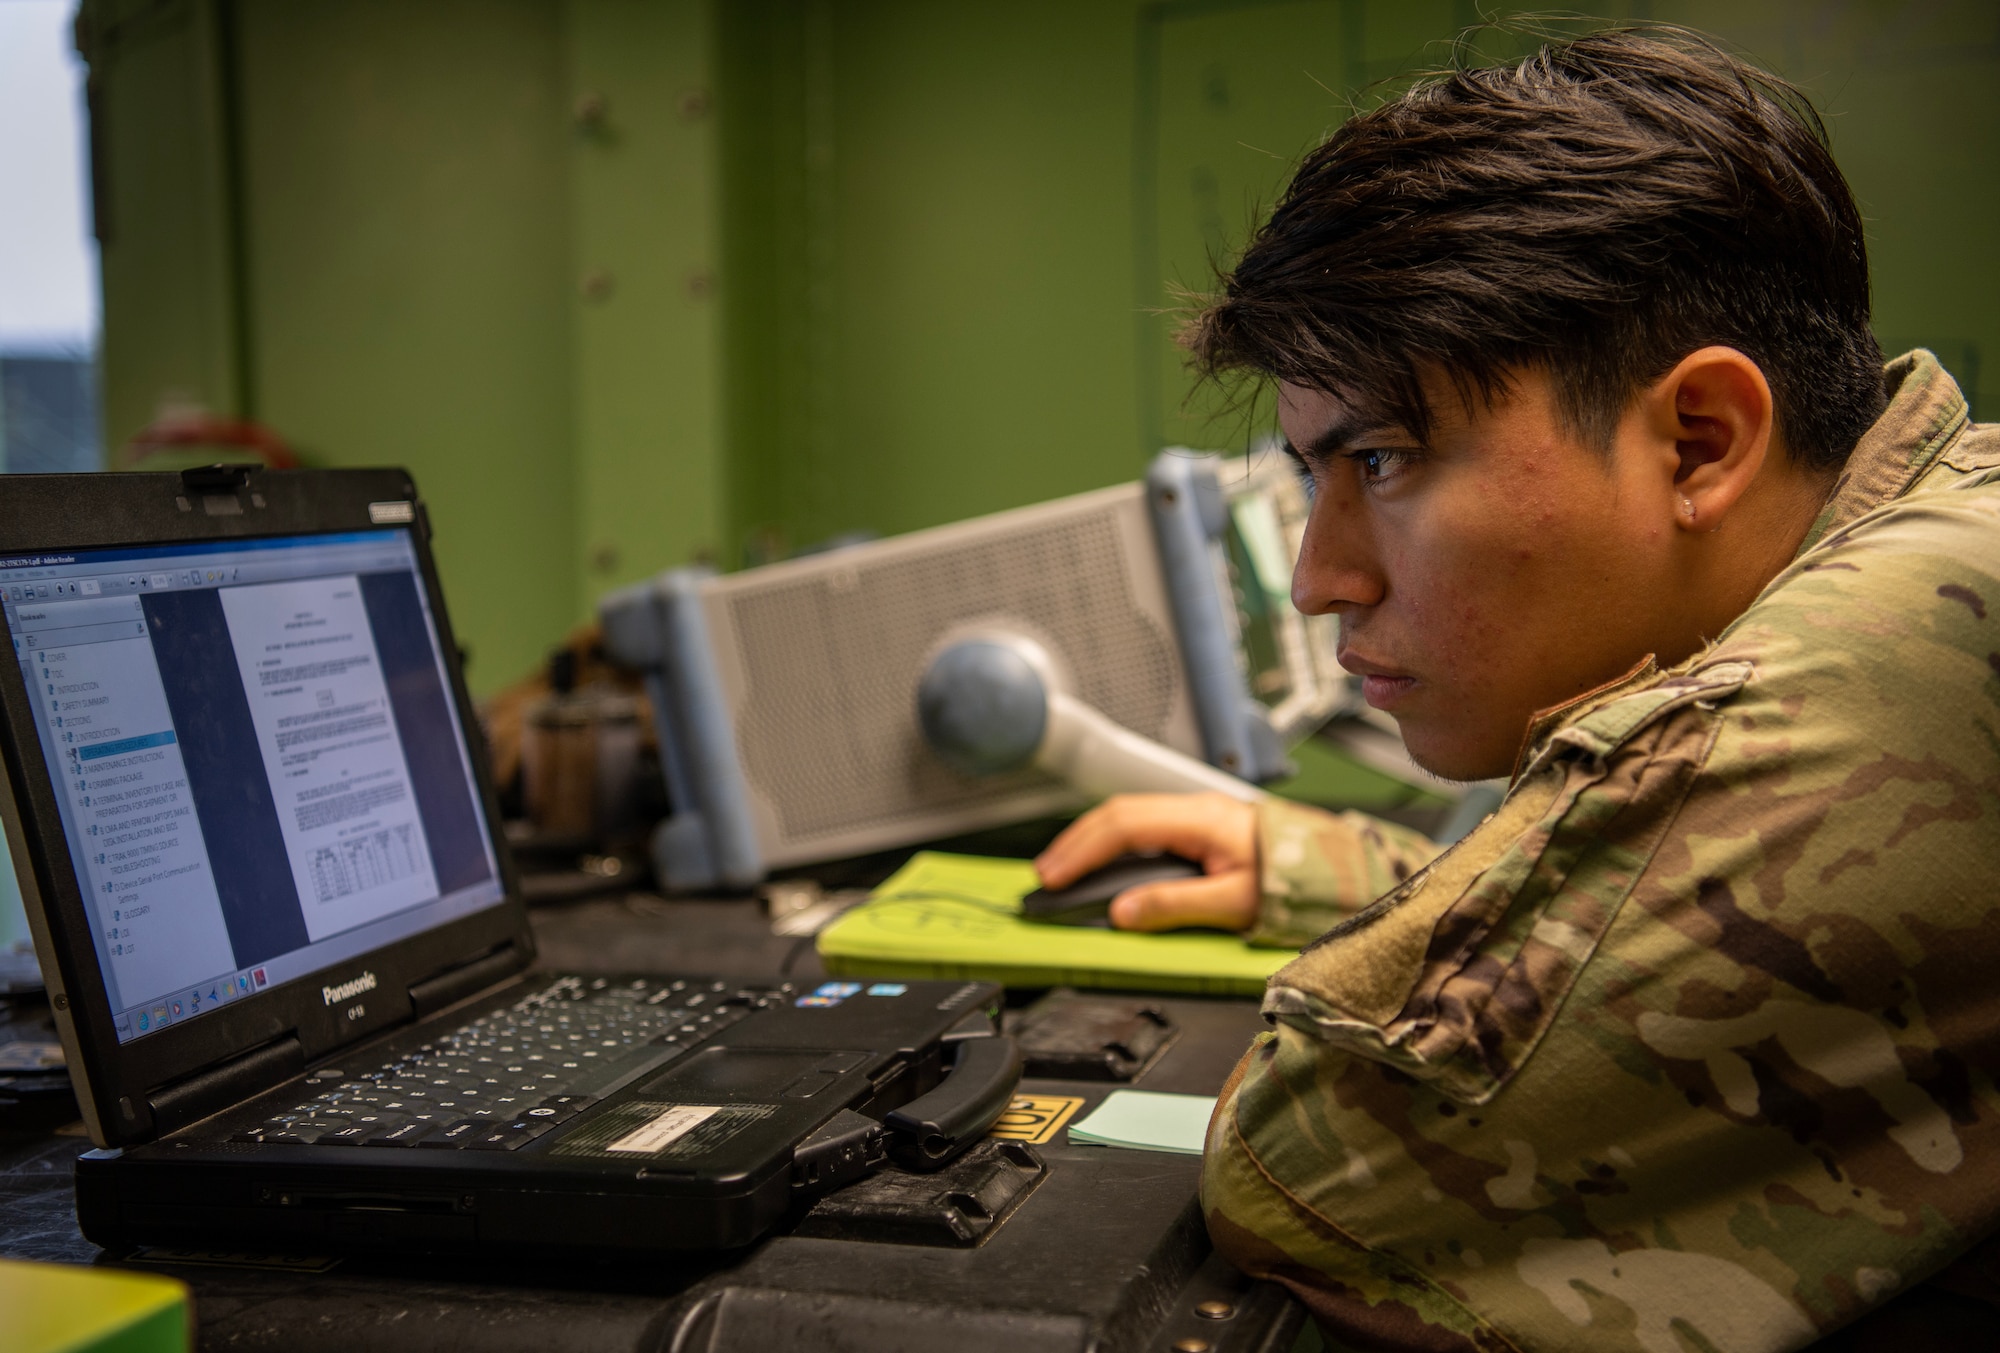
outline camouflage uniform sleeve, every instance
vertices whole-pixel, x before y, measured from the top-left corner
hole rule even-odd
[[[1414,875],[1438,854],[1439,847],[1416,831],[1355,812],[1336,813],[1280,799],[1266,799],[1257,808],[1257,837],[1261,896],[1256,924],[1247,937],[1252,944],[1297,949]]]
[[[2000,478],[1991,470],[1859,518],[1799,560],[1717,644],[1682,668],[1623,689],[1546,730],[1494,817],[1417,876],[1342,923],[1274,977],[1264,1008],[1276,1027],[1251,1049],[1211,1122],[1202,1198],[1217,1247],[1244,1270],[1291,1286],[1334,1338],[1370,1348],[1773,1352],[1801,1347],[1927,1278],[2000,1225],[2000,1027],[1991,974],[2000,970],[2000,909],[1991,878],[2000,847]]]

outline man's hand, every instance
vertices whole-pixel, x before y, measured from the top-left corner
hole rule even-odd
[[[1256,821],[1253,806],[1218,793],[1198,794],[1136,794],[1115,796],[1082,816],[1050,844],[1034,863],[1044,886],[1058,889],[1125,853],[1171,853],[1202,864],[1206,877],[1142,885],[1123,891],[1111,904],[1111,920],[1117,928],[1151,931],[1197,926],[1243,931],[1256,921],[1259,892],[1256,853]]]

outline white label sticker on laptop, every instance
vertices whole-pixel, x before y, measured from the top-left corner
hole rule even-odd
[[[662,1151],[693,1129],[720,1112],[720,1106],[677,1105],[668,1108],[638,1128],[606,1144],[603,1149],[612,1153],[654,1154]]]
[[[558,1136],[549,1154],[627,1160],[641,1156],[654,1160],[693,1160],[703,1157],[744,1130],[778,1113],[776,1106],[755,1104],[701,1105],[639,1100],[625,1103],[598,1114],[585,1117]]]

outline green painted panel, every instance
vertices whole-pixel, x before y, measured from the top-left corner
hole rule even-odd
[[[813,519],[820,475],[830,468],[828,404],[832,217],[831,7],[826,0],[737,0],[716,9],[716,66],[722,232],[720,247],[728,462],[725,501],[731,529],[722,560],[728,564],[780,555],[819,529]]]
[[[722,528],[720,365],[716,287],[717,232],[708,7],[695,0],[572,0],[567,9],[575,298],[575,353],[579,607],[587,609],[604,589],[717,552]]]
[[[212,2],[163,7],[140,0],[93,0],[85,7],[92,69],[96,213],[101,238],[103,415],[100,424],[106,447],[115,450],[164,412],[200,408],[221,413],[240,412],[236,299],[229,211],[221,36]]]
[[[867,465],[866,477],[840,473],[827,484],[826,524],[896,531],[1133,478],[1148,451],[1134,438],[1129,276],[1132,18],[1123,5],[1049,2],[955,7],[905,0],[840,7],[835,37],[835,153],[839,178],[835,443],[842,464]]]
[[[527,670],[581,613],[577,575],[577,475],[573,448],[569,113],[559,9],[533,0],[245,0],[237,8],[252,379],[257,414],[303,447],[317,465],[407,465],[431,504],[440,566],[475,689],[492,689]]]
[[[856,527],[891,533],[1128,479],[1142,471],[1145,452],[1133,421],[1136,381],[1130,258],[1134,5],[1033,3],[995,6],[765,0],[720,11],[731,418],[732,510],[740,539],[769,536],[785,547]]]

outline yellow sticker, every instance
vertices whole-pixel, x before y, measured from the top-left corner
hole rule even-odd
[[[1085,1102],[1081,1097],[1041,1095],[1016,1095],[988,1134],[993,1138],[1039,1144],[1049,1142]]]

